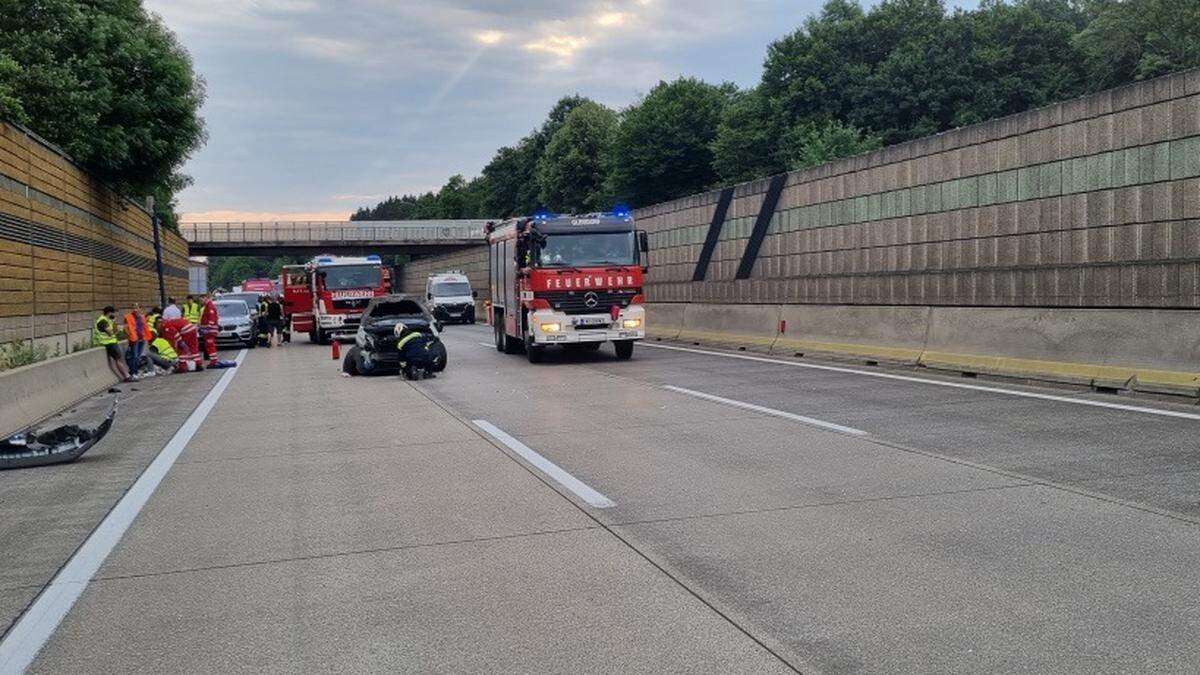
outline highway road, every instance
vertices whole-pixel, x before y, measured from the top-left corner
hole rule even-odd
[[[677,672],[1196,672],[1200,667],[1200,408],[1169,401],[722,351],[680,344],[644,344],[627,363],[610,353],[553,353],[542,366],[494,351],[487,326],[447,328],[451,367],[436,379],[409,384],[395,377],[343,379],[326,349],[302,343],[247,353],[236,371],[167,378],[140,384],[104,445],[77,465],[0,474],[0,627],[0,672],[29,664],[29,672]],[[174,407],[160,416],[156,400]]]

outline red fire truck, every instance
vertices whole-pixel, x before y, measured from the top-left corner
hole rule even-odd
[[[293,332],[308,333],[311,342],[328,345],[331,340],[351,336],[357,331],[363,310],[372,298],[390,293],[390,274],[377,255],[362,257],[345,257],[322,255],[303,265],[287,265],[281,270],[285,316]]]
[[[648,247],[646,233],[636,230],[633,218],[627,211],[566,216],[542,215],[507,220],[485,228],[488,236],[491,297],[491,322],[494,328],[496,349],[509,354],[524,350],[530,362],[540,361],[547,346],[558,345],[582,349],[596,349],[610,340],[619,359],[631,358],[635,341],[645,337],[645,316],[642,284]]]

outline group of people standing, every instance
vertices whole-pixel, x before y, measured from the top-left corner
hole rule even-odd
[[[257,336],[260,343],[268,348],[282,344],[285,339],[285,326],[283,306],[278,297],[273,295],[269,296],[264,295],[260,299],[257,309],[258,314],[257,321]]]
[[[106,305],[93,324],[92,338],[93,344],[105,348],[109,369],[123,382],[130,382],[144,377],[187,369],[187,362],[194,361],[199,368],[200,344],[210,364],[217,363],[216,336],[219,330],[219,321],[216,307],[208,293],[198,297],[189,295],[181,308],[172,297],[165,308],[154,307],[148,314],[144,313],[139,303],[135,302],[123,318],[123,326],[118,326],[115,307]],[[123,349],[121,343],[122,336],[127,342],[127,348]]]

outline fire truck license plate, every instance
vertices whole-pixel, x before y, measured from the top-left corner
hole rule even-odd
[[[612,321],[606,317],[577,317],[572,319],[572,325],[580,327],[585,326],[595,326],[608,325]]]

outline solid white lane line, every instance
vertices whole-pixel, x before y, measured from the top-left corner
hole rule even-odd
[[[665,389],[722,404],[758,412],[783,418],[826,429],[856,435],[868,435],[865,431],[817,419],[741,401],[726,398],[706,393],[671,385],[664,385]]]
[[[495,344],[494,343],[486,342],[477,342],[478,345],[490,348],[495,348]]]
[[[507,433],[485,420],[472,420],[476,426],[515,452],[538,469],[595,508],[611,508],[617,504],[592,488]]]
[[[215,405],[240,368],[232,368],[225,372],[176,433],[35,601],[0,643],[0,673],[23,673],[33,661],[85,589],[92,578],[127,530]],[[235,359],[240,367],[247,353],[243,348]]]
[[[1019,397],[1068,403],[1169,417],[1200,421],[1200,414],[1070,397],[1005,389],[996,387],[944,381],[843,367],[805,363],[738,354],[657,344],[642,343],[646,347],[738,359],[803,368],[854,374],[884,379],[913,382],[937,386],[985,392]]]

